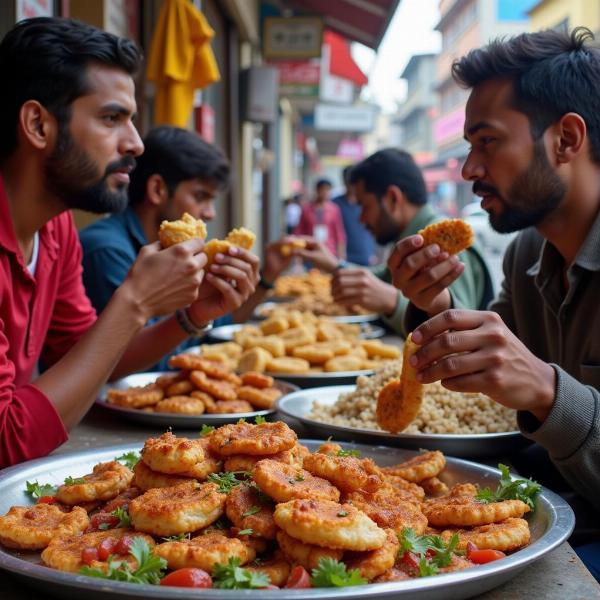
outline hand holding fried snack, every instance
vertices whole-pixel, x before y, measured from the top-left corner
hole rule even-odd
[[[158,234],[159,240],[163,248],[167,248],[173,245],[190,239],[197,238],[204,240],[207,234],[206,224],[200,219],[195,219],[187,212],[182,215],[181,220],[171,221],[163,221],[160,226]]]
[[[403,351],[402,371],[399,379],[394,379],[386,384],[379,393],[377,401],[376,416],[378,424],[385,430],[395,433],[402,431],[414,420],[420,409],[423,398],[423,386],[416,378],[416,371],[410,364],[410,358],[420,347],[414,343],[409,335],[405,343]]]

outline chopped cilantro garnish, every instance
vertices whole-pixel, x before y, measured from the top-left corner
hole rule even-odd
[[[510,499],[515,499],[523,501],[530,507],[532,511],[535,510],[535,499],[542,489],[539,483],[529,479],[512,479],[509,472],[509,468],[505,465],[499,463],[498,467],[501,472],[499,483],[495,491],[487,487],[480,489],[476,496],[477,501],[484,503],[499,502]]]

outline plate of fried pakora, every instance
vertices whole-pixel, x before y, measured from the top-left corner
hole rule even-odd
[[[263,320],[271,317],[274,311],[281,310],[296,310],[300,312],[311,312],[316,315],[322,317],[326,317],[328,320],[340,323],[363,323],[377,321],[380,316],[376,313],[346,314],[348,308],[336,304],[331,301],[325,301],[316,306],[314,302],[307,304],[297,299],[292,302],[271,301],[263,302],[256,307],[253,314],[253,318],[257,320]],[[330,308],[329,312],[323,312],[326,306],[336,306],[335,312]]]
[[[574,528],[574,513],[563,499],[532,481],[515,479],[504,464],[497,469],[445,456],[439,451],[416,452],[390,448],[301,440],[285,423],[258,420],[205,429],[201,438],[180,438],[169,432],[146,440],[143,447],[121,446],[37,459],[5,470],[0,475],[0,566],[37,587],[60,597],[121,598],[182,598],[184,592],[176,587],[205,588],[197,596],[209,599],[264,597],[265,590],[278,590],[276,598],[399,598],[424,599],[467,598],[503,583],[563,542]]]
[[[97,404],[127,419],[146,424],[178,428],[199,427],[205,424],[214,425],[235,422],[241,418],[265,417],[274,414],[274,403],[280,396],[299,389],[294,385],[257,372],[247,372],[238,376],[230,367],[221,363],[208,360],[196,353],[183,353],[170,358],[169,365],[180,371],[166,372],[150,372],[134,374],[104,386]]]

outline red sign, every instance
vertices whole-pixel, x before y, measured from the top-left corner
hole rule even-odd
[[[196,108],[195,117],[196,130],[205,141],[209,143],[214,143],[215,139],[215,114],[213,108],[207,104],[202,104]]]
[[[285,84],[314,85],[318,85],[320,78],[320,66],[318,62],[308,61],[280,61],[282,62],[270,63],[279,70],[279,84]]]

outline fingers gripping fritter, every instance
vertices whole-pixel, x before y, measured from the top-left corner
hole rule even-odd
[[[273,517],[274,505],[272,501],[258,490],[255,486],[244,483],[233,488],[228,495],[225,508],[227,516],[235,526],[242,530],[252,529],[252,536],[257,536],[269,539],[275,539],[277,528]]]
[[[256,463],[252,472],[253,478],[256,483],[263,492],[278,502],[285,502],[292,499],[315,498],[338,501],[341,493],[328,481],[322,478],[313,476],[310,472],[302,468],[269,459],[264,459]]]
[[[168,474],[180,474],[190,470],[198,463],[203,461],[204,457],[204,450],[200,440],[192,440],[185,438],[179,438],[169,431],[156,438],[149,438],[147,439],[141,452],[141,457],[148,467],[155,471]]]
[[[69,512],[63,512],[58,506],[47,504],[38,504],[28,507],[12,506],[6,515],[0,516],[0,543],[6,547],[27,550],[36,550],[45,548],[54,537],[61,535],[73,535],[83,531],[89,526],[89,519],[87,513],[83,508],[75,507]]]
[[[195,479],[181,475],[168,475],[151,470],[142,460],[139,460],[134,467],[134,477],[132,483],[144,492],[154,488],[163,488],[170,487],[191,481],[195,481]]]
[[[284,423],[279,421],[271,423],[264,423],[257,425],[246,423],[241,423],[223,426],[216,430],[208,437],[211,449],[220,455],[229,456],[236,454],[265,455],[273,454],[289,449],[297,443],[297,435]]]
[[[42,560],[45,565],[59,570],[77,573],[85,565],[81,560],[82,550],[89,547],[97,548],[102,541],[109,538],[119,540],[125,536],[134,538],[142,537],[152,549],[155,544],[154,540],[149,536],[126,529],[117,528],[104,531],[97,531],[81,535],[61,536],[55,537],[41,555]],[[88,566],[106,571],[108,565],[107,561],[93,560]],[[130,555],[119,557],[120,560],[127,561],[133,568],[137,568],[137,561]]]
[[[369,517],[350,504],[341,504],[327,500],[314,500],[300,499],[278,504],[275,510],[274,516],[276,524],[289,535],[306,543],[334,549],[362,551],[378,549],[385,543],[386,537],[385,531],[377,526]]]
[[[425,479],[437,476],[444,468],[446,463],[444,455],[439,451],[431,451],[422,453],[407,461],[393,466],[382,468],[383,473],[387,475],[399,476],[408,481],[417,483]]]
[[[312,474],[327,480],[337,487],[342,492],[347,492],[363,488],[373,490],[377,489],[382,484],[382,478],[375,474],[367,470],[360,459],[350,456],[333,456],[322,453],[310,454],[304,458],[303,467]]]
[[[405,429],[416,417],[420,410],[423,398],[423,384],[416,379],[416,371],[409,361],[419,347],[414,342],[409,334],[403,349],[402,373],[399,379],[395,379],[387,383],[380,391],[378,395],[376,409],[376,419],[381,428],[392,433],[397,433]]]
[[[62,485],[57,489],[56,498],[62,503],[72,505],[94,501],[106,501],[115,497],[129,486],[133,478],[133,472],[117,461],[113,461],[105,463],[99,463],[93,468],[93,472],[82,477],[83,483],[78,483],[67,485]]]
[[[424,239],[423,247],[432,244],[437,244],[442,252],[446,252],[449,254],[456,254],[464,250],[472,245],[474,237],[473,231],[470,225],[461,219],[447,219],[431,224],[418,232]]]
[[[528,544],[530,540],[530,532],[528,522],[520,518],[509,518],[501,522],[475,527],[469,530],[459,529],[447,529],[441,532],[440,536],[448,543],[453,534],[457,533],[460,538],[456,549],[461,550],[466,549],[467,543],[472,542],[480,549],[492,549],[504,551],[512,551]]]
[[[398,537],[395,531],[391,529],[386,529],[386,542],[381,548],[364,553],[356,554],[354,553],[348,554],[344,557],[344,561],[347,566],[348,570],[358,569],[362,577],[370,581],[384,573],[394,565],[400,546]]]
[[[188,482],[169,488],[151,489],[133,500],[129,506],[129,512],[132,523],[136,530],[160,536],[166,536],[195,531],[211,524],[223,514],[227,494],[219,493],[217,484],[209,483],[200,484],[195,482]]]
[[[277,540],[281,549],[287,558],[294,564],[298,564],[309,570],[318,567],[319,561],[323,558],[329,558],[340,561],[345,551],[337,549],[324,548],[316,545],[304,543],[297,539],[291,537],[284,530],[277,530]]]
[[[437,527],[456,526],[460,527],[484,525],[501,521],[512,517],[519,518],[530,511],[530,507],[525,503],[519,500],[507,500],[485,504],[477,501],[473,496],[464,495],[462,496],[444,496],[427,500],[422,504],[422,509],[430,524]]]
[[[211,573],[215,564],[227,564],[230,558],[238,558],[242,565],[255,559],[256,554],[252,547],[237,538],[229,538],[221,533],[215,532],[210,532],[187,540],[176,541],[159,544],[155,549],[155,554],[167,560],[169,569],[176,569],[193,567],[202,569]]]

